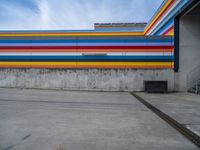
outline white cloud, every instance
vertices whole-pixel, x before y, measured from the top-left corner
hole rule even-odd
[[[4,13],[4,16],[0,18],[1,19],[0,28],[1,29],[22,29],[27,28],[25,29],[38,28],[39,26],[39,24],[35,24],[35,23],[37,19],[38,15],[34,13],[29,9],[24,8],[19,5],[5,4],[1,4],[1,8],[2,12],[1,13],[5,12]]]
[[[148,21],[153,14],[153,12],[157,9],[153,7],[158,7],[162,0],[154,0],[154,3],[149,3],[153,1],[151,0],[105,0],[44,0],[39,0],[35,1],[39,11],[34,11],[30,8],[10,3],[1,3],[0,8],[6,17],[2,17],[2,15],[0,15],[1,22],[0,29],[46,29],[93,29],[93,24],[97,22],[130,22],[135,22]]]
[[[39,12],[40,16],[41,21],[40,19],[41,27],[42,29],[51,28],[50,24],[48,23],[51,21],[50,18],[50,9],[47,1],[45,0],[40,0],[40,1],[38,5],[40,13]]]

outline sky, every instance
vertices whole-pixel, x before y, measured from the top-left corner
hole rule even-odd
[[[161,4],[163,0],[0,0],[0,30],[71,30],[90,29],[94,29],[94,23],[111,23],[134,22],[148,22]]]

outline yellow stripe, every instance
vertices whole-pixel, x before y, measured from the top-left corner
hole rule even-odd
[[[135,65],[142,66],[161,66],[161,65],[165,66],[169,66],[173,65],[173,62],[0,62],[0,66],[31,66],[62,66],[74,66],[72,65],[77,66],[75,65],[79,66],[83,65],[84,66],[107,66],[105,65],[112,66],[131,66]]]
[[[160,11],[152,21],[145,30],[145,34],[146,32],[152,25],[155,21],[167,7],[171,2],[172,1],[174,0],[168,0],[161,10]]]
[[[28,37],[43,36],[53,36],[51,37],[56,36],[127,36],[144,35],[144,33],[142,32],[110,32],[106,33],[0,33],[0,37],[14,37],[18,36],[19,37],[24,36]]]
[[[151,65],[171,65],[171,62],[77,62],[77,65],[87,65],[85,66],[90,65],[94,65],[92,66],[99,65],[104,65],[102,66],[107,65],[111,65],[116,66],[114,65],[121,66],[123,65],[128,66],[137,65],[141,66],[145,65],[143,66],[148,65],[146,66]]]
[[[165,35],[169,36],[174,36],[174,30],[172,30]]]

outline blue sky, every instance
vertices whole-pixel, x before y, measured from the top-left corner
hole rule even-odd
[[[152,16],[161,4],[163,0],[0,0],[0,30],[35,30],[64,29],[68,30],[73,29],[93,29],[95,23],[104,23],[131,22],[148,22]]]

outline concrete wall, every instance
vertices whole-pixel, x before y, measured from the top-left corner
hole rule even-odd
[[[170,91],[174,90],[174,73],[172,69],[114,69],[0,69],[0,87],[28,88],[33,88],[56,89],[79,90],[86,90],[109,91],[143,91],[143,80],[167,80],[169,83],[169,89]]]
[[[200,6],[198,6],[195,8],[190,12],[186,15],[180,19],[180,68],[179,73],[176,73],[175,76],[175,86],[176,90],[181,91],[187,91],[187,76],[193,72],[195,68],[199,66],[200,68]]]

